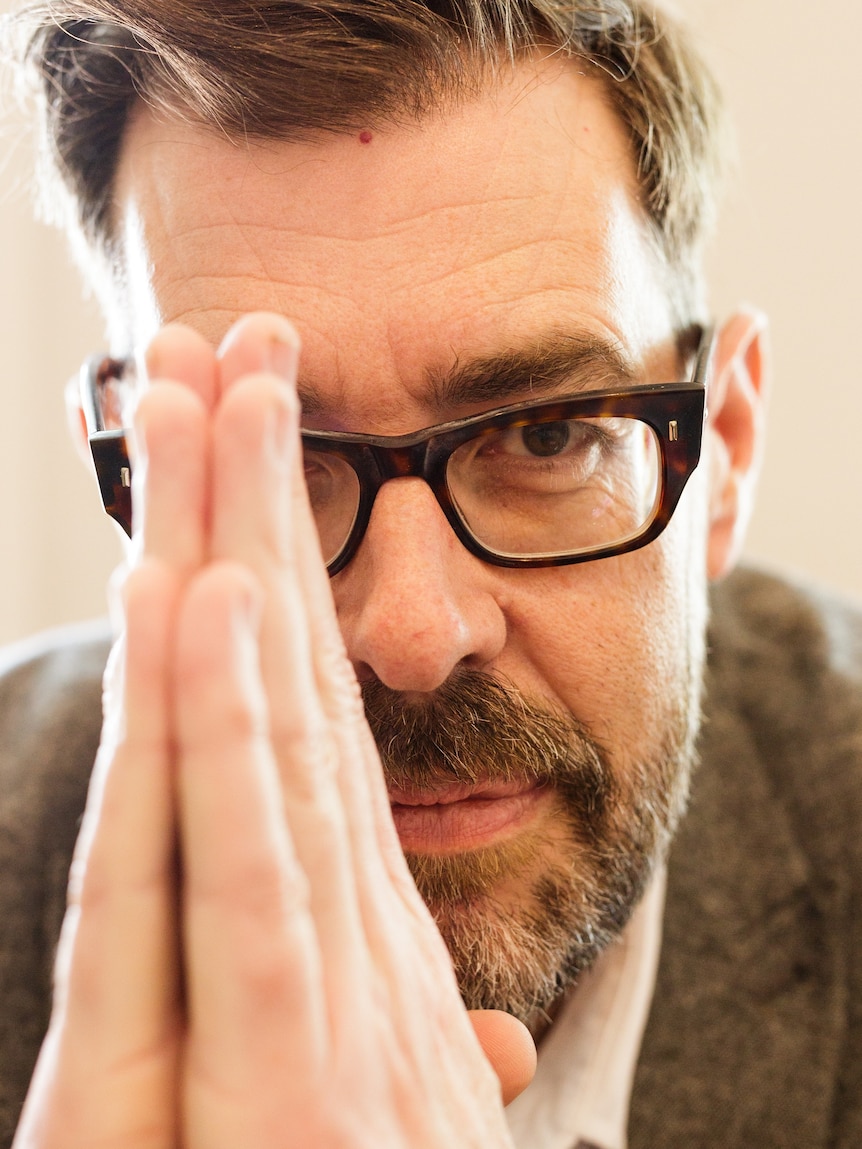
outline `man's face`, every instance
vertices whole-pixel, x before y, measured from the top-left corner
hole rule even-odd
[[[303,339],[300,381],[308,427],[396,435],[531,396],[528,374],[504,392],[462,397],[441,385],[457,366],[582,335],[619,347],[647,383],[680,378],[671,313],[658,260],[648,240],[626,136],[596,85],[565,63],[522,66],[481,99],[416,126],[298,143],[274,142],[235,147],[216,134],[140,114],[129,129],[118,186],[118,209],[128,263],[135,343],[142,344],[166,321],[187,322],[217,344],[238,316],[263,309],[292,318]],[[388,482],[379,493],[366,537],[355,559],[331,583],[341,625],[382,751],[402,843],[453,954],[469,1005],[497,1005],[527,1016],[553,998],[625,920],[683,801],[697,720],[705,604],[703,485],[695,477],[667,531],[649,547],[626,556],[564,568],[513,570],[489,566],[467,552],[451,531],[429,488],[418,478]],[[574,378],[555,393],[614,384],[607,375],[598,383]]]

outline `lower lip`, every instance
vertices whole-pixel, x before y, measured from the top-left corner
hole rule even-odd
[[[520,832],[537,814],[550,797],[549,788],[536,786],[516,794],[495,798],[473,797],[454,802],[422,805],[391,804],[393,818],[404,853],[444,854],[474,849],[495,843]]]

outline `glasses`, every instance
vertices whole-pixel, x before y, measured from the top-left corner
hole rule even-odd
[[[706,379],[712,344],[712,329],[695,329],[699,343],[691,381],[585,392],[544,401],[515,404],[397,437],[302,430],[306,482],[328,572],[334,576],[353,559],[367,529],[377,492],[389,480],[416,476],[426,481],[458,539],[472,553],[490,564],[511,568],[565,565],[622,554],[646,545],[665,529],[699,460],[705,412]],[[132,535],[131,466],[122,414],[128,407],[134,382],[133,361],[96,356],[81,368],[81,392],[89,440],[105,510]]]

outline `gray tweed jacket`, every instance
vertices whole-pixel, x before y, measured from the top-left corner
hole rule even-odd
[[[630,1149],[781,1149],[792,1146],[857,1149],[862,1142],[862,616],[845,607],[762,574],[741,571],[715,589],[706,721],[690,809],[671,853],[664,940],[657,989],[637,1073],[630,1122]],[[11,656],[0,675],[0,1147],[7,1148],[48,1016],[52,957],[63,911],[66,875],[98,737],[100,678],[106,651],[103,634],[83,634],[25,658]]]

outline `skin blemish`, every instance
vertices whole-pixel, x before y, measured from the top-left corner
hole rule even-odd
[[[367,130],[363,130],[359,135],[359,139],[362,144],[369,144],[372,142],[373,136],[372,132]]]

